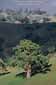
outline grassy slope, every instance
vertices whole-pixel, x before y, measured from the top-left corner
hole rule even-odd
[[[50,72],[46,74],[38,74],[34,76],[30,79],[28,80],[18,77],[16,78],[14,73],[3,76],[0,77],[0,85],[56,85],[56,58],[51,58],[50,60],[50,64],[51,62],[52,64],[51,70],[52,68],[51,72]]]

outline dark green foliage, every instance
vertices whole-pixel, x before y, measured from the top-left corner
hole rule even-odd
[[[17,66],[17,62],[14,56],[10,57],[9,57],[6,62],[7,62],[7,65],[10,66],[14,67]]]
[[[43,55],[44,54],[41,54],[40,46],[38,44],[31,42],[33,41],[27,40],[21,40],[19,44],[16,48],[13,48],[13,50],[15,53],[17,64],[18,65],[22,67],[24,67],[24,65],[28,63],[31,64],[32,64],[32,63],[34,60],[39,67],[40,67],[40,65],[42,70],[47,64],[48,66],[49,59],[48,61],[48,57]]]
[[[1,58],[0,60],[0,67],[2,67],[6,72],[6,63],[4,63],[4,62]]]

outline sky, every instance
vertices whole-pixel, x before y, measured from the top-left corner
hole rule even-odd
[[[52,14],[56,13],[56,0],[0,0],[0,8],[4,8],[4,9],[8,8],[12,9],[10,8],[14,9],[18,9],[17,10],[20,8],[24,8],[25,10],[25,8],[34,9],[39,9],[40,7],[41,10],[45,10],[46,11],[50,14]]]

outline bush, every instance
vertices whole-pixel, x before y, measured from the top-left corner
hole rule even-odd
[[[4,68],[2,69],[6,71],[6,65],[2,59],[0,59],[0,67]]]

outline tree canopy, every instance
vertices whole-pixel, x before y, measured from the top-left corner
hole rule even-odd
[[[39,65],[43,66],[42,67],[48,64],[48,60],[49,61],[47,56],[44,56],[41,52],[41,51],[40,47],[41,49],[40,45],[35,43],[30,40],[24,40],[26,39],[22,40],[21,40],[19,44],[16,48],[13,48],[14,53],[15,51],[16,60],[18,65],[24,67],[25,64],[29,63],[30,64],[34,61]]]

